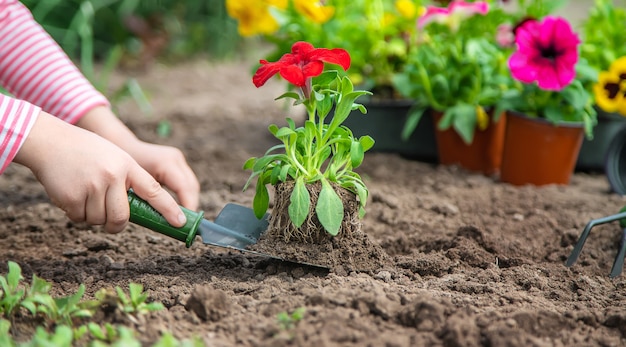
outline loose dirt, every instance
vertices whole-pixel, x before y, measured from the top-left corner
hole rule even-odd
[[[133,323],[144,343],[154,342],[162,331],[172,331],[177,338],[200,337],[210,346],[626,346],[626,283],[623,275],[612,280],[608,276],[622,233],[617,223],[595,227],[578,261],[571,269],[563,265],[587,221],[619,212],[626,199],[611,193],[604,174],[576,172],[569,186],[516,187],[453,167],[413,161],[389,153],[368,153],[359,171],[371,191],[362,231],[388,255],[391,264],[380,271],[343,273],[258,257],[195,243],[190,249],[181,242],[132,224],[120,234],[110,235],[97,228],[70,222],[47,198],[44,191],[28,170],[13,164],[0,178],[0,271],[5,272],[8,259],[19,263],[28,279],[34,273],[53,283],[54,295],[73,294],[82,282],[86,285],[88,298],[101,288],[128,287],[129,281],[143,284],[151,300],[162,302],[166,308]],[[266,128],[272,122],[283,124],[286,114],[298,119],[304,114],[273,100],[285,87],[276,80],[257,90],[250,80],[251,64],[246,62],[212,63],[197,61],[174,66],[156,65],[137,78],[152,100],[154,113],[143,116],[131,101],[120,104],[118,114],[142,139],[179,147],[185,152],[202,185],[201,207],[212,220],[228,201],[251,206],[253,189],[241,192],[249,174],[241,169],[248,157],[260,155],[274,143]],[[281,327],[276,316],[282,312],[291,312],[304,306],[304,317],[288,330]],[[171,124],[171,136],[159,138],[155,129],[164,120]]]

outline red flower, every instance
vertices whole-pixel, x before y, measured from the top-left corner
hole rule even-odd
[[[258,69],[253,77],[253,82],[256,87],[264,85],[269,78],[278,73],[286,80],[298,87],[305,87],[310,79],[321,74],[324,68],[324,62],[340,65],[346,71],[350,65],[350,57],[347,51],[337,48],[333,49],[315,48],[309,42],[297,42],[292,45],[291,53],[284,54],[277,62],[269,62],[265,60],[260,61],[261,65]]]

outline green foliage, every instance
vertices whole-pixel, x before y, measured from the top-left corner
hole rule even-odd
[[[290,219],[296,227],[300,227],[309,213],[310,206],[310,196],[305,185],[321,181],[322,187],[315,209],[318,219],[327,232],[334,236],[338,233],[343,217],[343,206],[339,197],[331,185],[332,182],[355,193],[359,199],[361,216],[365,213],[364,209],[368,194],[366,186],[354,169],[361,165],[365,152],[373,146],[374,141],[370,136],[355,137],[349,128],[341,126],[352,110],[358,109],[364,112],[364,106],[354,103],[359,97],[371,93],[364,91],[355,91],[349,77],[339,76],[337,71],[330,70],[313,79],[313,91],[310,99],[305,98],[296,93],[289,92],[282,95],[277,99],[288,98],[293,99],[295,105],[302,104],[306,106],[309,116],[303,126],[296,126],[292,119],[287,119],[287,126],[270,125],[269,130],[283,144],[272,147],[261,157],[250,158],[244,165],[244,169],[252,171],[244,189],[256,178],[256,192],[253,203],[254,212],[260,219],[266,212],[269,205],[269,195],[266,185],[293,180],[295,184],[288,208]],[[333,106],[335,111],[329,122],[324,122]]]
[[[136,338],[133,330],[127,327],[106,323],[102,326],[93,322],[77,323],[90,318],[97,309],[110,300],[110,296],[102,294],[107,291],[99,291],[96,300],[83,300],[85,286],[81,283],[76,293],[63,297],[52,298],[49,293],[52,285],[34,274],[30,286],[23,282],[21,269],[17,263],[9,261],[7,274],[0,277],[0,284],[2,288],[0,304],[0,313],[7,319],[0,319],[0,346],[15,347],[67,347],[86,344],[92,347],[123,347],[142,346],[141,342]],[[123,312],[129,314],[139,314],[162,309],[163,305],[157,302],[147,303],[148,298],[141,284],[130,283],[128,296],[118,286],[114,297],[117,307]],[[35,318],[43,318],[44,325],[37,326],[31,340],[24,342],[16,342],[11,336],[11,321],[22,307]],[[153,347],[169,347],[180,346],[188,347],[204,346],[199,338],[179,341],[170,333],[164,333]]]
[[[34,335],[30,341],[18,345],[21,347],[42,347],[46,346],[59,347],[72,347],[74,344],[74,333],[72,327],[65,325],[57,325],[53,332],[49,332],[41,326],[37,327]]]
[[[34,16],[72,58],[79,58],[85,46],[92,46],[95,57],[101,59],[109,55],[113,49],[122,48],[126,54],[136,53],[147,43],[142,41],[141,35],[131,30],[126,23],[130,17],[138,18],[145,22],[153,34],[164,34],[169,41],[165,53],[181,58],[198,53],[206,52],[215,57],[224,57],[233,53],[240,41],[236,28],[236,23],[226,13],[224,1],[218,0],[201,1],[197,0],[184,1],[170,0],[51,0],[44,1],[32,0],[21,1],[32,11]],[[91,42],[81,42],[87,36],[93,37]]]
[[[518,18],[529,17],[536,18],[538,19],[543,17],[554,13],[559,9],[565,6],[568,2],[568,0],[517,0],[518,6],[517,5],[518,10],[517,14]]]
[[[493,107],[511,83],[506,62],[510,50],[498,46],[495,42],[495,33],[498,26],[510,18],[500,9],[492,9],[486,16],[477,15],[466,19],[461,22],[458,29],[453,29],[444,24],[432,23],[423,29],[427,35],[422,43],[412,48],[404,70],[393,77],[394,86],[402,95],[415,101],[403,130],[402,136],[405,140],[410,137],[425,111],[430,108],[445,114],[438,126],[439,130],[445,130],[452,126],[466,143],[471,143],[478,123],[478,118],[485,109]],[[494,114],[495,121],[501,115]]]
[[[587,90],[592,91],[594,85],[598,80],[598,76],[601,71],[608,71],[611,64],[619,58],[626,55],[626,31],[622,29],[626,26],[626,9],[615,4],[613,0],[595,0],[594,4],[591,8],[588,15],[582,22],[580,53],[580,59],[587,62],[590,72],[580,78]]]
[[[316,47],[340,47],[350,52],[352,60],[349,74],[354,83],[368,90],[376,90],[376,92],[390,88],[392,75],[401,70],[407,58],[407,53],[416,36],[415,22],[420,6],[429,2],[425,0],[416,0],[404,3],[402,10],[396,6],[396,0],[330,0],[310,5],[306,11],[294,4],[298,1],[288,0],[286,9],[272,7],[267,13],[278,23],[278,30],[270,34],[263,35],[263,39],[275,46],[267,60],[275,61],[285,52],[289,51],[293,43],[299,41],[309,42]]]
[[[177,339],[170,333],[166,331],[158,342],[153,345],[153,347],[203,347],[205,346],[202,340],[197,337],[192,339],[188,339],[181,341]]]
[[[281,312],[277,314],[278,323],[281,329],[286,330],[290,330],[294,328],[297,323],[303,319],[306,311],[305,307],[299,307],[290,314],[286,312]]]
[[[107,323],[103,326],[93,323],[88,323],[87,328],[94,340],[91,344],[91,347],[119,346],[140,347],[141,343],[136,338],[132,330],[123,326],[118,326]]]
[[[85,290],[85,286],[81,284],[76,293],[65,297],[52,298],[50,295],[40,295],[33,301],[39,304],[36,311],[43,313],[47,318],[53,322],[58,322],[69,325],[73,325],[73,320],[91,317],[95,308],[97,307],[97,303],[90,301],[82,301]]]
[[[143,284],[131,283],[129,285],[129,295],[126,295],[122,289],[118,286],[115,287],[119,299],[118,306],[122,312],[132,314],[143,314],[154,311],[160,310],[164,308],[163,304],[159,302],[155,302],[147,303],[148,295],[143,292]]]
[[[0,298],[0,310],[6,318],[11,317],[19,308],[25,293],[25,288],[19,288],[20,282],[23,278],[21,273],[21,269],[17,263],[10,261],[8,263],[8,273],[4,276],[0,276],[0,284],[2,291]]]

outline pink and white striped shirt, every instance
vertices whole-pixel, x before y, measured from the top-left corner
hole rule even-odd
[[[101,105],[108,105],[107,99],[93,87],[57,44],[33,18],[29,10],[17,0],[0,0],[0,84],[15,97],[0,94],[0,175],[13,159],[23,143],[41,110],[56,116],[71,124],[75,123],[92,108]]]

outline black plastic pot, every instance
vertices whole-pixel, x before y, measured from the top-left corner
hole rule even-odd
[[[606,153],[605,166],[605,171],[611,187],[614,192],[621,195],[626,195],[626,125],[623,125],[615,135],[608,148]]]
[[[622,126],[626,124],[626,117],[620,115],[616,113],[607,113],[596,107],[598,122],[593,131],[594,137],[592,140],[584,139],[581,147],[576,165],[576,170],[581,171],[604,171],[606,153],[611,143]]]
[[[367,109],[367,114],[362,114],[357,110],[352,112],[344,124],[351,129],[354,135],[358,136],[369,135],[375,140],[375,144],[371,151],[397,153],[408,158],[428,162],[436,162],[438,158],[437,146],[435,138],[435,132],[432,117],[427,112],[423,115],[414,132],[406,141],[401,138],[402,131],[412,104],[411,100],[368,100],[362,103]]]

